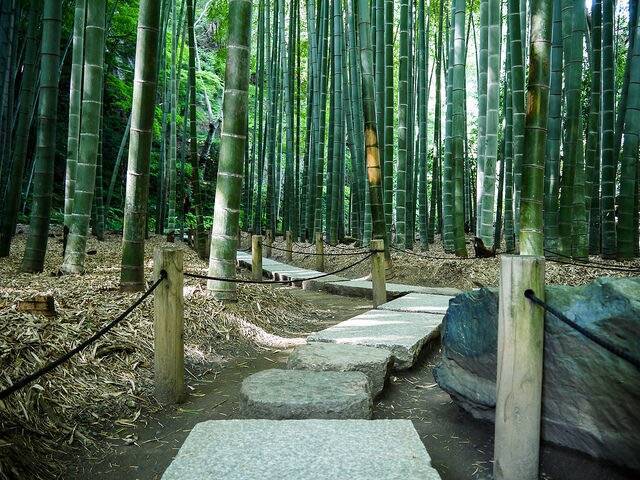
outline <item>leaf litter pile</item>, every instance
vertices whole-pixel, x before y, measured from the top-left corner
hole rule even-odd
[[[133,428],[147,416],[161,408],[153,399],[153,301],[152,296],[110,332],[66,363],[0,403],[0,479],[27,478],[56,478],[64,475],[63,456],[101,452],[128,442]],[[26,235],[18,235],[13,242],[11,256],[0,262],[0,389],[35,371],[73,348],[121,313],[139,298],[140,293],[121,293],[118,288],[121,240],[119,236],[109,236],[102,243],[90,238],[85,275],[56,276],[62,262],[60,237],[50,238],[44,273],[37,275],[18,273],[26,239]],[[220,370],[227,360],[252,354],[259,350],[285,348],[303,342],[303,333],[311,330],[322,314],[316,306],[292,295],[289,288],[238,284],[238,303],[222,305],[206,295],[206,281],[185,278],[185,359],[188,378]],[[38,295],[54,295],[56,313],[53,317],[18,311],[18,303]],[[206,263],[198,259],[194,252],[184,246],[186,271],[206,273]],[[153,249],[165,243],[161,237],[154,237],[147,243],[146,256],[147,285],[151,285]]]
[[[413,254],[391,249],[393,268],[387,271],[387,281],[396,283],[434,287],[450,287],[466,290],[481,287],[497,287],[499,283],[500,265],[500,256],[489,258],[474,258],[473,237],[467,237],[467,245],[468,259],[461,259],[452,254],[444,252],[440,237],[436,236],[434,244],[430,244],[428,251],[422,252],[417,241]],[[590,258],[590,262],[596,263],[615,268],[637,269],[637,273],[594,268],[596,266],[567,265],[568,262],[576,263],[568,259],[559,259],[562,263],[555,263],[548,259],[545,263],[545,280],[547,284],[578,285],[588,284],[600,277],[627,277],[640,275],[640,260],[624,261],[604,260],[595,256]],[[335,271],[353,263],[362,257],[358,252],[366,251],[366,248],[349,245],[328,246],[324,244],[324,255],[338,252],[339,256],[325,256],[325,271]],[[272,257],[276,260],[306,268],[314,269],[316,260],[314,244],[295,243],[293,247],[294,254],[291,262],[285,261],[286,253],[280,250],[272,250]],[[370,274],[370,262],[366,261],[338,275],[347,278],[361,278]],[[286,249],[286,243],[279,238],[272,244],[279,249]],[[352,252],[354,256],[343,255]]]

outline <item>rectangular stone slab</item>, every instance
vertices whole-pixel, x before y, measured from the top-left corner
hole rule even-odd
[[[369,311],[309,336],[307,342],[323,342],[361,345],[389,349],[394,357],[393,366],[396,370],[408,369],[413,365],[424,345],[431,340],[438,337],[443,315],[439,314],[413,313],[378,310]]]
[[[343,281],[311,281],[303,283],[303,288],[314,291],[325,291],[333,294],[365,298],[372,298],[372,282],[364,279]],[[390,283],[386,283],[387,294],[388,298],[394,299],[412,292],[437,295],[443,295],[454,296],[463,293],[459,290],[454,288],[440,287],[427,287]]]
[[[408,312],[426,313],[445,314],[449,306],[449,300],[454,297],[450,296],[427,294],[413,292],[379,306],[378,309],[395,311]]]
[[[199,423],[194,427],[172,463],[164,473],[162,480],[265,480],[269,479],[326,480],[440,480],[440,475],[431,465],[431,460],[411,422],[407,420],[224,420]]]

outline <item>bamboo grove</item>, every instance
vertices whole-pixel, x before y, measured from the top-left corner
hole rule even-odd
[[[245,187],[243,193],[243,228],[254,231],[291,232],[298,238],[310,240],[319,232],[333,245],[347,238],[366,244],[372,236],[372,206],[366,182],[362,112],[363,94],[370,79],[374,85],[376,129],[382,175],[382,193],[386,239],[398,248],[427,248],[439,233],[446,251],[466,256],[465,234],[477,235],[487,249],[522,250],[584,258],[591,254],[630,259],[638,250],[638,152],[632,96],[634,71],[640,68],[634,56],[638,2],[594,1],[587,9],[581,1],[528,2],[524,0],[436,1],[315,1],[302,5],[295,1],[265,0],[258,3],[256,46],[256,91],[252,121],[252,147],[245,157]],[[364,48],[361,29],[371,38],[373,78],[366,77],[357,52]],[[363,20],[357,10],[368,9],[369,21]],[[299,48],[306,35],[307,57]],[[290,20],[284,29],[281,20],[286,11]]]
[[[466,257],[468,239],[477,237],[488,251],[628,259],[639,254],[640,47],[637,0],[594,0],[586,7],[583,0],[302,0],[161,0],[98,1],[3,0],[0,10],[0,191],[3,197],[0,224],[0,255],[7,256],[18,223],[30,223],[21,269],[35,273],[43,270],[50,224],[59,221],[64,227],[63,274],[83,273],[88,235],[123,229],[121,287],[138,290],[144,283],[144,241],[150,232],[191,240],[212,273],[231,275],[237,229],[274,236],[290,231],[299,241],[311,241],[320,233],[330,245],[348,241],[367,246],[372,238],[384,238],[387,247],[426,250],[438,240],[447,252]],[[113,62],[112,46],[124,7],[136,13],[135,51],[130,54],[130,79]],[[130,104],[114,106],[111,86],[121,76],[131,83]],[[105,135],[106,111],[119,110],[118,135]],[[209,288],[221,297],[234,295],[228,288],[210,281]],[[224,62],[211,62],[211,51],[221,52]],[[59,132],[67,132],[61,150]]]

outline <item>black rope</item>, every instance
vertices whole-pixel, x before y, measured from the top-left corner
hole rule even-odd
[[[291,251],[282,248],[276,247],[272,245],[270,248],[274,250],[285,252],[289,252],[293,254],[296,254],[310,256],[353,256],[362,255],[370,253],[370,251],[366,250],[358,252],[348,253],[332,253],[328,252],[322,253],[309,252],[297,251]],[[269,249],[269,246],[264,247]]]
[[[288,284],[304,282],[319,279],[340,273],[354,267],[372,257],[377,251],[371,251],[368,255],[351,264],[332,272],[308,278],[284,280],[277,281],[275,280],[263,282],[263,281],[240,279],[231,279],[209,276],[201,274],[186,272],[183,274],[186,277],[232,283],[247,284],[269,285],[272,284]]]
[[[410,250],[401,249],[391,244],[390,248],[395,251],[408,254],[415,256],[419,258],[431,260],[438,260],[463,261],[474,260],[477,258],[469,257],[440,257],[430,256],[422,254],[416,253]]]
[[[524,292],[525,297],[535,304],[541,307],[548,312],[592,341],[608,351],[631,364],[640,370],[640,360],[634,357],[625,349],[615,345],[599,337],[593,333],[575,322],[536,296],[533,290],[529,289]]]
[[[601,262],[594,262],[587,260],[582,260],[566,255],[546,249],[544,249],[545,253],[574,261],[572,262],[564,262],[560,260],[551,258],[546,259],[552,262],[568,265],[581,266],[589,268],[600,269],[625,272],[640,273],[640,267],[626,267],[618,265],[611,265]]]
[[[167,272],[163,269],[160,273],[160,278],[153,283],[153,284],[139,299],[116,318],[89,338],[59,358],[33,373],[21,379],[4,390],[0,392],[0,400],[2,400],[56,368],[67,361],[106,334],[122,321],[154,291],[167,276]]]

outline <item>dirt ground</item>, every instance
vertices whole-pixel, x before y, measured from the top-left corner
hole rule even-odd
[[[67,464],[60,454],[105,457],[113,447],[135,442],[133,431],[161,409],[153,398],[153,302],[151,297],[107,335],[63,365],[0,403],[0,478],[66,478]],[[119,280],[121,237],[109,234],[104,242],[89,239],[85,275],[57,275],[62,260],[60,230],[52,230],[44,273],[37,275],[19,273],[26,235],[17,235],[9,258],[0,261],[0,390],[70,350],[118,315],[136,300],[140,294],[119,292]],[[292,293],[296,288],[238,284],[239,301],[235,304],[220,304],[206,294],[206,281],[185,278],[185,356],[187,379],[190,383],[206,375],[216,375],[225,369],[227,364],[286,348],[301,341],[333,314],[323,304]],[[56,316],[50,317],[19,311],[18,301],[49,293],[55,300]],[[207,265],[183,244],[186,271],[205,273]],[[153,248],[165,245],[162,237],[152,237],[147,244],[145,268],[149,284],[152,277]]]
[[[105,480],[115,478],[122,480],[157,480],[166,468],[195,424],[202,421],[239,418],[239,393],[242,380],[247,376],[260,370],[285,366],[289,351],[280,351],[238,360],[230,363],[218,373],[209,374],[198,381],[190,382],[190,395],[188,401],[177,408],[163,411],[149,420],[133,434],[135,439],[131,444],[119,447],[108,457],[83,459],[72,477],[81,480]],[[437,344],[433,350],[423,352],[415,367],[410,370],[392,375],[382,396],[377,399],[374,410],[374,419],[410,419],[431,456],[433,464],[444,480],[487,480],[491,478],[493,449],[493,425],[476,420],[458,407],[436,384],[431,373],[441,354]],[[549,445],[542,445],[541,478],[548,480],[629,480],[638,478],[631,473],[606,465],[579,453]],[[299,290],[294,295],[299,295],[312,302],[319,302],[332,313],[321,329],[370,308],[365,301]]]

